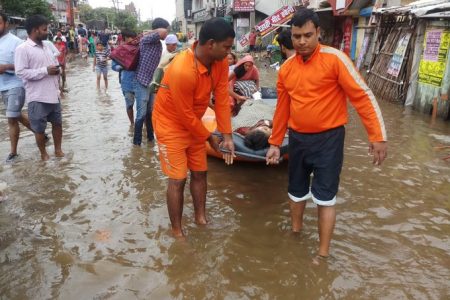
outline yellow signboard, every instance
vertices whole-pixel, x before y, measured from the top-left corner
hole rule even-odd
[[[429,84],[434,86],[441,87],[447,64],[447,58],[450,45],[450,30],[431,28],[426,31],[424,43],[424,50],[419,67],[419,82]]]

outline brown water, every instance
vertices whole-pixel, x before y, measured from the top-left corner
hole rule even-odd
[[[19,144],[20,159],[14,164],[0,164],[0,183],[4,200],[0,205],[0,299],[327,299],[447,299],[450,294],[450,163],[442,160],[450,152],[433,148],[442,144],[450,145],[450,124],[439,121],[430,126],[429,117],[416,113],[404,114],[402,107],[388,103],[381,103],[390,141],[389,158],[381,168],[373,167],[367,152],[366,135],[353,111],[347,128],[346,155],[337,207],[338,215],[329,263],[316,266],[310,263],[318,245],[316,209],[312,203],[308,204],[303,234],[291,236],[287,195],[287,164],[270,168],[263,165],[238,163],[228,167],[218,160],[210,159],[207,209],[211,224],[203,228],[193,224],[193,209],[188,191],[183,219],[188,237],[184,242],[174,240],[170,235],[165,199],[166,180],[159,167],[155,145],[144,144],[142,148],[130,147],[132,138],[116,73],[110,72],[110,95],[95,92],[95,80],[91,68],[78,62],[67,75],[70,92],[63,102],[64,131],[63,146],[66,158],[41,163],[33,136],[24,129]],[[9,151],[6,118],[0,117],[0,153],[3,159]],[[268,84],[275,84],[272,72],[263,80]],[[51,141],[48,149],[53,153]]]

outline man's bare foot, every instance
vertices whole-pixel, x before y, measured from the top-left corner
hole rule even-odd
[[[184,239],[185,237],[185,236],[184,232],[180,229],[173,229],[172,227],[172,233],[175,238],[180,239]]]
[[[208,223],[208,219],[207,221],[206,217],[202,216],[204,217],[195,217],[195,223],[198,225],[207,225]]]
[[[55,151],[55,156],[58,157],[63,157],[66,155],[61,151]]]
[[[328,259],[329,256],[318,255],[316,256],[312,259],[312,262],[313,264],[318,266],[324,263],[327,263]]]
[[[46,152],[45,154],[41,154],[41,159],[44,161],[48,161],[50,158],[48,154]]]
[[[299,228],[292,228],[292,232],[293,234],[297,234],[301,233],[302,229],[301,227]]]

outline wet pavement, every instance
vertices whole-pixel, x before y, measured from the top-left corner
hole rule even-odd
[[[346,139],[345,158],[337,207],[337,222],[329,262],[316,266],[311,263],[318,244],[316,208],[309,202],[305,215],[305,227],[300,235],[291,235],[287,193],[287,163],[276,167],[239,163],[229,167],[217,159],[209,159],[207,211],[211,224],[203,228],[194,224],[192,203],[187,189],[183,221],[188,237],[186,241],[177,241],[171,237],[165,201],[166,180],[159,168],[155,144],[144,144],[141,148],[131,147],[132,134],[125,111],[124,103],[115,71],[109,74],[110,88],[108,93],[95,91],[95,77],[90,65],[77,60],[68,72],[69,92],[63,102],[64,133],[63,146],[66,158],[54,159],[52,142],[47,146],[52,160],[41,163],[32,133],[22,130],[19,146],[20,158],[13,164],[0,163],[0,192],[3,200],[0,204],[0,299],[356,299],[446,299],[450,293],[450,162],[442,160],[450,151],[435,147],[450,144],[450,122],[438,121],[431,125],[429,117],[415,112],[405,113],[402,107],[386,102],[380,103],[389,136],[389,157],[381,168],[372,166],[365,132],[356,114],[352,111]],[[0,121],[0,155],[6,159],[9,149],[6,118],[2,109]],[[274,73],[264,71],[263,85],[274,85]]]

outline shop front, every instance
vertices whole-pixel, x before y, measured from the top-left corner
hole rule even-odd
[[[201,27],[205,21],[213,17],[211,14],[211,10],[205,8],[194,12],[193,13],[192,22],[194,23],[195,27],[195,31],[194,33],[196,38],[198,39]]]
[[[248,35],[252,28],[254,24],[255,14],[255,0],[235,0],[233,3],[233,14],[234,18],[233,24],[236,34],[236,51],[240,52],[245,50],[249,44]]]

